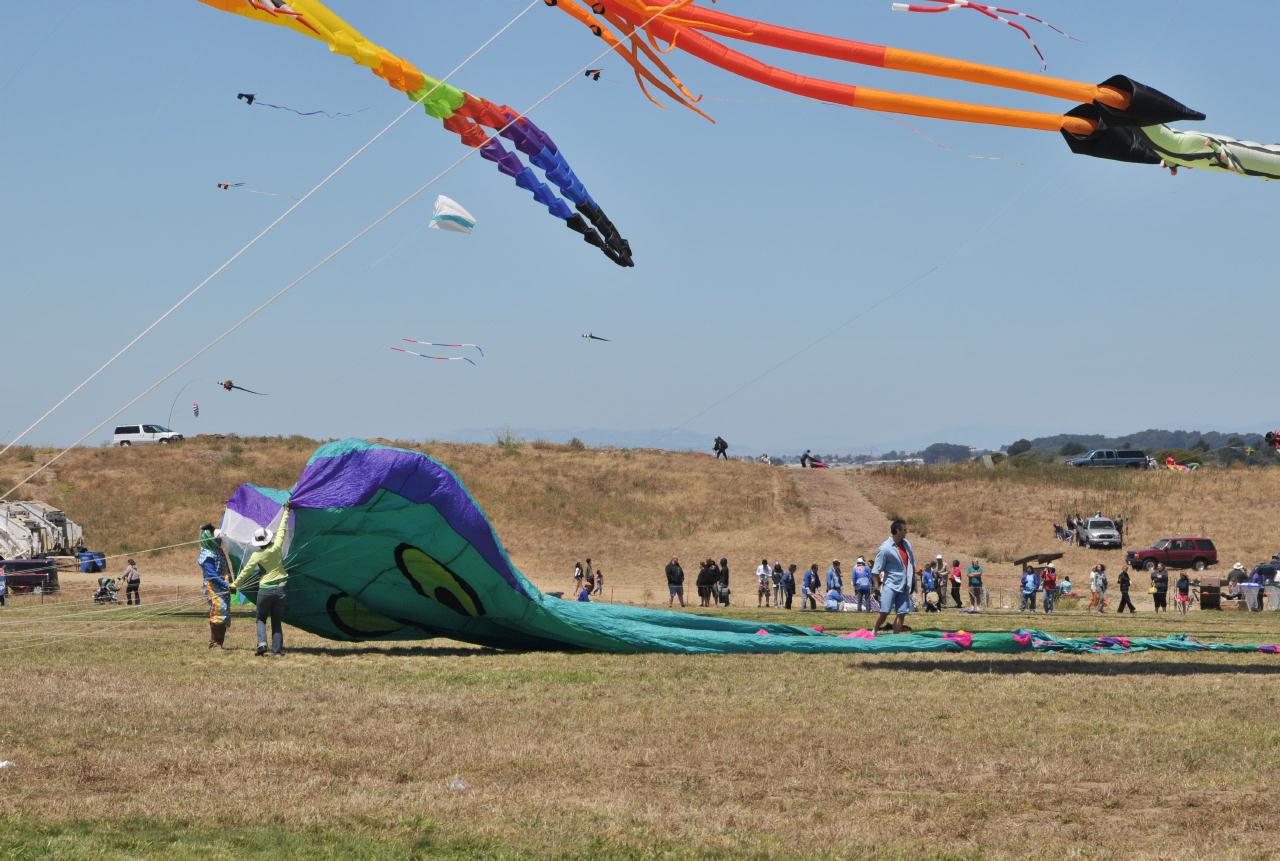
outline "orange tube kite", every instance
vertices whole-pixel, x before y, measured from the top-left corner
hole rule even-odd
[[[677,102],[703,115],[694,98],[656,55],[679,49],[725,70],[773,88],[814,99],[864,109],[956,121],[1061,132],[1076,153],[1143,163],[1159,162],[1138,128],[1180,120],[1204,120],[1204,115],[1147,86],[1123,76],[1115,76],[1100,84],[1084,83],[802,31],[730,15],[695,5],[693,0],[674,0],[655,4],[637,0],[609,0],[587,6],[577,0],[544,0],[589,27],[631,65],[642,87],[651,84]],[[805,76],[764,63],[716,40],[708,34],[788,51],[882,68],[948,78],[1069,100],[1078,105],[1065,113],[1029,111],[890,92]],[[656,60],[653,70],[644,65],[644,59]],[[625,34],[621,39],[610,28]]]

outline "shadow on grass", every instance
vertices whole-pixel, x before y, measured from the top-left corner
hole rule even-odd
[[[418,646],[389,646],[364,645],[347,647],[308,646],[292,647],[287,648],[287,653],[315,655],[339,658],[351,656],[374,655],[393,657],[486,657],[512,654],[511,651],[480,647]]]
[[[867,672],[883,671],[944,672],[972,675],[1006,675],[1029,674],[1105,676],[1173,676],[1234,674],[1239,675],[1280,676],[1280,662],[1263,664],[1204,663],[1195,661],[1147,662],[1142,660],[1145,655],[1121,662],[1116,660],[1119,655],[1082,656],[1082,660],[1036,659],[1028,661],[1026,657],[986,658],[958,661],[954,659],[889,660],[852,664],[851,669]]]

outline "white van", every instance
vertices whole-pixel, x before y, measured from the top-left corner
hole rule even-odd
[[[116,427],[113,436],[113,445],[124,446],[151,444],[166,444],[183,439],[183,435],[162,426],[154,424],[145,424],[141,425],[128,425]]]

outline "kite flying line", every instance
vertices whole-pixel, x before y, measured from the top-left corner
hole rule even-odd
[[[166,319],[173,314],[300,207],[402,120],[421,105],[425,100],[538,4],[539,0],[533,1],[484,42],[433,86],[411,102],[408,107],[342,162],[292,205],[251,239],[103,364],[24,430],[0,449],[0,455],[4,454],[103,372]]]
[[[481,149],[471,148],[440,172],[283,287],[219,335],[149,386],[24,478],[0,495],[1,501],[27,483],[122,413],[176,375],[241,328],[297,286],[424,193]],[[508,122],[490,135],[489,140],[495,139],[577,79],[586,68],[602,59],[614,49],[611,46],[594,57],[585,65],[575,70],[558,85],[520,112],[514,112]],[[535,1],[502,29],[505,30],[539,0]],[[659,9],[645,24],[662,14],[663,10]],[[468,61],[486,46],[482,46],[463,62]],[[10,443],[1,454],[14,444]],[[486,45],[499,35],[500,31]]]

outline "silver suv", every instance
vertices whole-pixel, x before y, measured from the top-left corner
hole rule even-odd
[[[1103,547],[1120,548],[1122,544],[1121,536],[1114,522],[1108,518],[1092,517],[1077,526],[1077,545],[1086,548],[1094,548]]]

